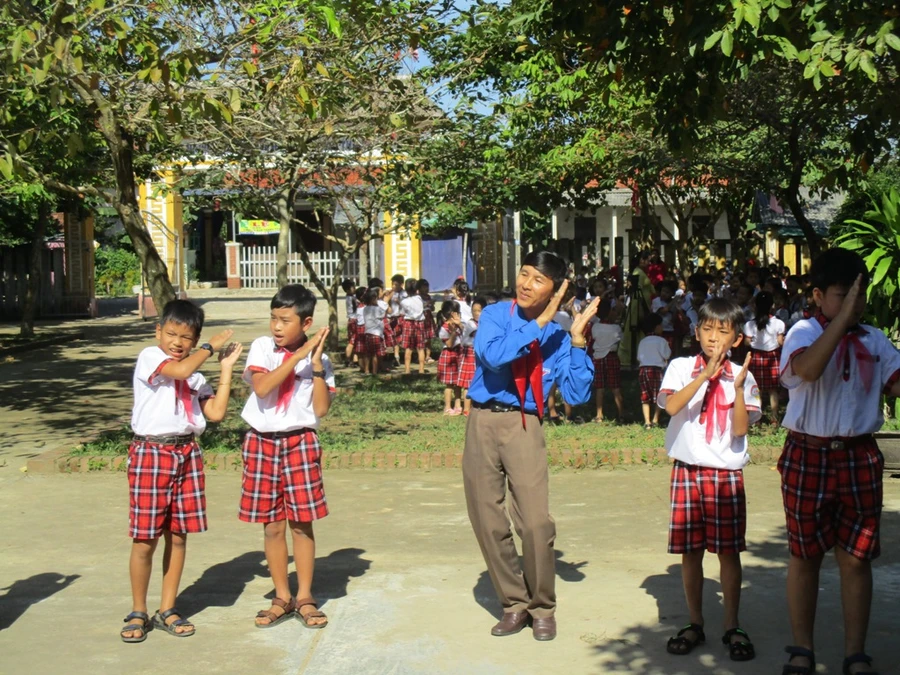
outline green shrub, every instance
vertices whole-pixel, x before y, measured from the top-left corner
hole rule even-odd
[[[133,252],[123,248],[116,248],[100,247],[95,254],[95,280],[98,291],[113,296],[127,296],[132,294],[132,287],[141,283],[140,263],[138,258]]]

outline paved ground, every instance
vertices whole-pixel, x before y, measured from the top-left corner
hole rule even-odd
[[[101,301],[101,319],[91,320],[38,322],[38,328],[55,332],[83,332],[85,339],[0,358],[0,422],[4,423],[0,443],[0,473],[19,470],[32,457],[129,418],[132,403],[131,384],[134,364],[141,349],[154,344],[155,321],[142,322],[138,317],[136,300],[125,300]],[[267,291],[232,291],[213,289],[192,291],[191,297],[205,309],[206,321],[202,336],[207,338],[227,327],[235,330],[235,339],[248,345],[255,338],[268,333],[268,305],[272,294]],[[316,308],[315,325],[327,325],[327,307],[321,299]],[[217,363],[211,361],[202,371],[216,383]],[[0,324],[0,335],[18,333],[17,324]]]
[[[130,673],[187,672],[299,674],[435,674],[628,673],[641,675],[756,674],[779,672],[788,632],[784,597],[785,551],[776,472],[764,466],[747,470],[750,552],[745,557],[744,623],[756,641],[759,657],[753,664],[732,664],[717,639],[721,618],[715,565],[709,567],[706,604],[710,643],[686,658],[665,654],[664,639],[685,622],[677,557],[665,554],[668,473],[665,469],[642,468],[558,473],[552,477],[552,507],[558,523],[559,638],[550,644],[533,641],[529,631],[505,639],[488,635],[498,609],[465,515],[460,475],[452,470],[424,473],[335,471],[325,478],[332,514],[317,526],[319,548],[315,590],[332,622],[324,631],[309,631],[294,621],[264,632],[253,627],[252,618],[272,589],[263,564],[260,528],[238,522],[235,515],[239,488],[238,476],[212,476],[208,481],[210,532],[191,538],[180,603],[196,619],[197,635],[184,641],[153,631],[142,645],[124,645],[117,638],[120,620],[129,609],[126,483],[123,475],[26,476],[15,471],[0,478],[0,673]],[[876,569],[877,596],[869,645],[885,673],[900,673],[897,608],[900,591],[900,483],[888,484],[885,552]],[[839,599],[834,563],[829,561],[823,574],[818,626],[820,673],[840,673]],[[158,570],[150,587],[158,593]]]
[[[84,330],[86,340],[19,355],[0,365],[0,625],[0,673],[154,673],[171,670],[220,673],[405,674],[633,673],[638,675],[755,674],[779,672],[787,631],[784,584],[786,558],[777,474],[766,466],[747,470],[750,522],[745,569],[744,623],[756,641],[760,657],[753,663],[732,665],[717,639],[721,618],[715,564],[708,569],[707,600],[708,645],[686,658],[665,654],[665,638],[686,622],[677,557],[665,555],[668,472],[657,467],[556,473],[552,479],[552,505],[558,523],[559,637],[554,643],[536,643],[527,632],[498,640],[487,633],[499,610],[467,522],[459,472],[331,472],[325,480],[333,513],[317,527],[319,547],[316,591],[332,621],[325,631],[307,631],[297,622],[261,632],[251,622],[271,591],[261,550],[261,531],[237,521],[238,475],[211,475],[207,483],[211,532],[192,538],[179,604],[197,620],[198,635],[183,641],[155,631],[143,645],[124,645],[116,637],[129,607],[126,482],[123,475],[28,475],[18,471],[28,457],[114,422],[129,412],[131,370],[139,349],[153,343],[152,326],[122,313],[92,322],[64,323],[56,329]],[[887,481],[884,554],[878,562],[870,651],[878,658],[882,673],[900,673],[897,603],[900,598],[900,481]],[[199,297],[209,317],[205,334],[230,324],[244,342],[266,332],[268,294],[211,292],[222,297]],[[835,566],[830,560],[823,574],[818,627],[820,673],[840,673],[840,609]]]

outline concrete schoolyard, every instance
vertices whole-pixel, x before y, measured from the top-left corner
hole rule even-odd
[[[271,588],[264,561],[261,528],[237,521],[240,475],[216,472],[206,478],[210,532],[191,537],[179,605],[197,623],[197,635],[180,640],[155,630],[142,645],[120,643],[121,620],[130,610],[127,477],[120,473],[29,475],[21,470],[28,458],[113,424],[131,411],[131,372],[139,349],[153,343],[152,326],[124,313],[89,322],[64,322],[55,329],[83,331],[87,339],[14,355],[0,367],[0,674],[113,673],[431,674],[630,673],[638,675],[754,674],[779,673],[789,638],[784,587],[787,556],[778,475],[770,465],[746,469],[749,521],[742,620],[757,646],[757,660],[733,665],[720,641],[722,616],[715,558],[708,559],[706,594],[707,643],[685,658],[666,654],[665,639],[686,623],[678,557],[665,554],[668,511],[668,468],[661,466],[555,471],[551,477],[551,506],[557,522],[559,635],[555,642],[537,643],[527,629],[514,637],[494,638],[488,633],[500,611],[468,523],[459,470],[339,470],[325,473],[331,515],[316,525],[318,545],[315,592],[331,622],[325,630],[312,631],[293,621],[266,631],[254,628],[253,615],[269,604]],[[883,674],[900,673],[900,482],[886,477],[883,554],[875,566],[876,596],[868,646]],[[208,313],[205,337],[229,325],[245,343],[267,332],[269,292],[214,293],[196,296]],[[819,673],[840,673],[842,635],[838,577],[832,558],[823,569],[817,628]],[[151,609],[157,607],[159,555],[149,598]],[[323,324],[326,310],[320,305],[316,323]]]

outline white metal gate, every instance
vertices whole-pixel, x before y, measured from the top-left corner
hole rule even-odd
[[[241,249],[240,274],[242,287],[266,289],[276,288],[277,254],[277,246],[251,246],[243,245]],[[359,271],[359,260],[355,257],[349,259],[342,270],[338,270],[339,252],[309,252],[309,259],[318,275],[326,285],[330,285],[336,275],[342,278],[357,278]],[[288,283],[299,283],[305,285],[311,285],[309,274],[298,253],[290,253],[288,259]]]

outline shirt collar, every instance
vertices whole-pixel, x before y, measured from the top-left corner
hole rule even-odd
[[[814,317],[824,331],[831,322],[820,310],[816,310]],[[865,335],[869,333],[862,325],[857,323],[857,324],[848,328],[846,333],[857,333],[861,335]]]

